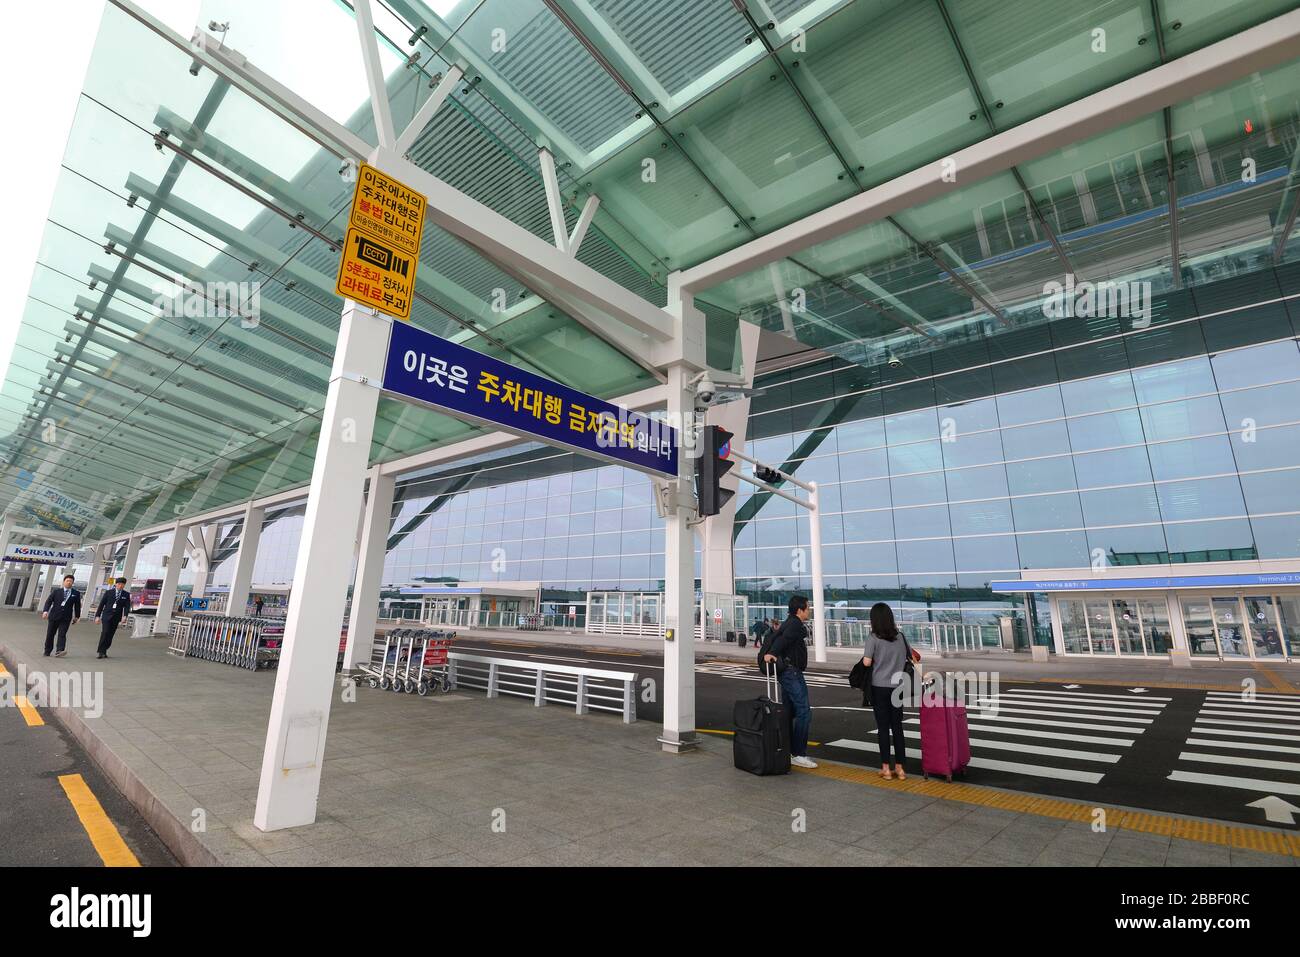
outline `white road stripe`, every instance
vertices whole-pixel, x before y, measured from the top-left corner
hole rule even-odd
[[[1159,715],[1165,706],[1157,703],[1149,704],[1139,701],[1129,704],[1117,702],[1111,703],[1094,702],[1090,701],[1084,702],[1061,695],[1029,695],[1023,692],[1001,692],[995,695],[988,695],[983,697],[994,697],[1025,702],[1039,702],[1056,706],[1066,703],[1083,708],[1107,710],[1122,713],[1142,713]]]
[[[1222,713],[1225,717],[1219,717],[1217,712],[1202,712],[1196,719],[1196,723],[1223,724],[1241,727],[1242,723],[1238,718],[1226,717],[1233,713]],[[1262,729],[1273,730],[1300,730],[1300,724],[1267,724],[1258,726]],[[1251,715],[1243,715],[1243,717],[1256,717]]]
[[[1157,717],[1161,714],[1160,710],[1136,708],[1121,708],[1110,705],[1102,705],[1038,698],[1026,698],[1001,695],[999,696],[982,696],[976,699],[981,702],[988,701],[999,702],[1011,706],[1065,708],[1081,712],[1110,713],[1120,715],[1133,715]]]
[[[1234,711],[1231,713],[1243,713],[1265,717],[1300,718],[1300,709],[1284,709],[1276,707],[1214,701],[1206,701],[1202,706],[1202,710],[1247,709],[1243,712]]]
[[[1258,699],[1275,699],[1280,701],[1293,702],[1297,701],[1298,696],[1294,694],[1287,694],[1256,692],[1254,697]],[[1241,699],[1243,693],[1239,692],[1208,691],[1206,696],[1213,697],[1221,697]]]
[[[1086,743],[1103,744],[1114,747],[1129,747],[1134,743],[1134,739],[1114,738],[1091,735],[1083,735],[1057,731],[1045,731],[1032,728],[1006,727],[998,727],[969,723],[968,730],[1022,737],[1032,737],[1071,741]],[[919,719],[904,719],[904,724],[919,724]],[[1119,733],[1127,729],[1113,729]]]
[[[1220,707],[1242,707],[1254,710],[1276,711],[1293,713],[1300,712],[1300,703],[1292,704],[1285,704],[1275,701],[1255,701],[1243,700],[1238,697],[1228,698],[1207,698],[1204,703],[1205,706]]]
[[[1294,783],[1252,779],[1178,770],[1174,770],[1168,775],[1168,779],[1185,783],[1206,784],[1274,794],[1300,794],[1300,783]]]
[[[1123,726],[1111,727],[1082,722],[1058,721],[1047,719],[1029,719],[1021,717],[1017,717],[976,713],[973,717],[980,721],[993,721],[1020,724],[1028,724],[1032,722],[1032,727],[1049,727],[1076,728],[1094,731],[1110,731],[1126,734],[1142,733],[1145,729]]]
[[[1128,701],[1157,701],[1168,702],[1174,700],[1169,697],[1156,696],[1148,694],[1136,695],[1132,693],[1119,694],[1111,693],[1100,693],[1071,691],[1063,689],[1028,689],[1019,689],[1026,693],[1039,694],[1066,694],[1074,697],[1085,698],[1118,699]]]
[[[1095,784],[1102,780],[1104,773],[1041,766],[973,757],[969,766],[1031,776]]]
[[[1222,729],[1205,726],[1198,719],[1193,728],[1194,733],[1241,737],[1256,739],[1294,741],[1300,742],[1300,736],[1292,735],[1264,733],[1250,730],[1230,729]]]
[[[1300,771],[1300,762],[1285,761],[1255,758],[1243,758],[1242,756],[1195,752],[1182,752],[1179,756],[1179,761],[1197,761],[1238,766],[1244,770],[1251,770],[1260,769],[1267,770]]]
[[[1208,746],[1240,750],[1267,751],[1300,755],[1300,747],[1282,745],[1264,744],[1217,739],[1188,738],[1187,745]]]
[[[1153,722],[1153,718],[1123,717],[1108,715],[1084,713],[1077,711],[1062,711],[1033,708],[1007,707],[999,704],[996,708],[997,713],[1033,715],[1076,718],[1088,718],[1095,721],[1112,722],[1122,724],[1134,724],[1149,725]],[[978,716],[983,716],[981,712],[988,709],[975,709]]]
[[[1031,745],[1015,742],[1003,742],[977,738],[972,738],[970,742],[973,748],[977,747],[1013,751],[1104,763],[1115,763],[1120,760],[1120,755]],[[828,743],[829,745],[865,751],[873,751],[878,749],[874,743],[849,739],[840,739]],[[909,738],[920,739],[919,731],[904,730],[904,735]]]

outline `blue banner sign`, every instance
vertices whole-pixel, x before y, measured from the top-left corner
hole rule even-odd
[[[990,589],[994,592],[1050,592],[1096,590],[1209,588],[1224,587],[1232,588],[1260,586],[1300,586],[1300,573],[1265,573],[1228,575],[1152,577],[1146,578],[1108,578],[1057,580],[990,581]]]
[[[183,599],[182,606],[182,610],[187,610],[205,611],[209,609],[210,603],[210,599],[206,597],[194,597],[188,596]]]
[[[676,477],[680,450],[677,431],[669,425],[435,336],[406,323],[393,323],[383,382],[384,391],[450,412],[458,418],[482,424],[659,475]]]

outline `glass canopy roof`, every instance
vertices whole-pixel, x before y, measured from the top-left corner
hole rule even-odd
[[[411,149],[411,160],[541,237],[552,238],[536,148],[555,153],[570,229],[591,193],[601,202],[578,259],[653,303],[664,304],[666,276],[984,138],[1297,6],[1273,0],[509,0],[373,0],[375,26],[399,130],[454,63],[465,76]],[[0,455],[9,475],[0,504],[25,521],[98,539],[300,486],[308,481],[342,302],[332,290],[349,187],[330,148],[206,69],[115,1],[106,8],[0,403]],[[1043,284],[1070,272],[1087,279],[1142,277],[1162,288],[1247,271],[1295,254],[1298,68],[1295,63],[1167,111],[1175,188],[1167,180],[1165,115],[1148,116],[698,295],[709,322],[711,363],[731,366],[737,319],[744,318],[863,363],[1040,319]],[[413,320],[419,327],[605,397],[653,384],[650,373],[448,234],[427,226]],[[323,0],[204,0],[200,22],[253,64],[365,138],[374,140],[351,5]],[[383,399],[370,457],[377,463],[464,438],[477,431],[448,417]],[[258,283],[258,321],[219,308],[183,309],[183,294],[195,284]],[[1181,263],[1171,270],[1170,195],[1174,196]],[[807,294],[807,310],[788,308],[795,289]],[[1244,158],[1257,164],[1254,182],[1241,181]]]

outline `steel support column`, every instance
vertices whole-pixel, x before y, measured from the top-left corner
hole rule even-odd
[[[228,615],[239,617],[243,616],[249,600],[253,573],[262,527],[265,517],[265,508],[255,506],[250,502],[245,508],[243,516],[243,524],[226,606]]]
[[[354,583],[343,669],[350,673],[359,661],[368,661],[377,624],[377,616],[396,481],[395,475],[383,475],[379,468],[371,468]]]
[[[337,663],[337,637],[342,622],[357,520],[360,510],[391,321],[349,300],[345,304],[316,453],[267,732],[254,823],[264,832],[315,822],[322,764]]]
[[[172,610],[176,600],[181,569],[186,555],[189,549],[189,527],[178,523],[174,528],[173,539],[164,574],[158,609],[153,625],[153,635],[166,635],[170,627],[172,616]]]

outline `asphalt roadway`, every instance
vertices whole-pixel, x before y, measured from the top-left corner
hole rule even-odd
[[[1006,679],[993,683],[967,684],[972,760],[966,782],[1100,804],[1295,830],[1300,813],[1300,695],[1271,692],[1265,687],[1250,695],[1234,690],[1149,686],[1139,683]],[[809,756],[875,767],[879,761],[874,719],[847,681],[848,666],[812,664],[807,674],[813,715]],[[463,635],[455,644],[462,651],[633,671],[643,679],[662,677],[662,656],[645,651],[587,648]],[[702,733],[729,734],[734,701],[764,694],[764,682],[755,664],[732,658],[712,658],[701,648],[696,677],[697,726]],[[918,714],[913,707],[904,715],[908,773],[920,775]],[[637,720],[653,723],[663,720],[659,693],[651,702],[639,697]],[[946,660],[925,668],[969,672],[995,666],[979,661]]]

